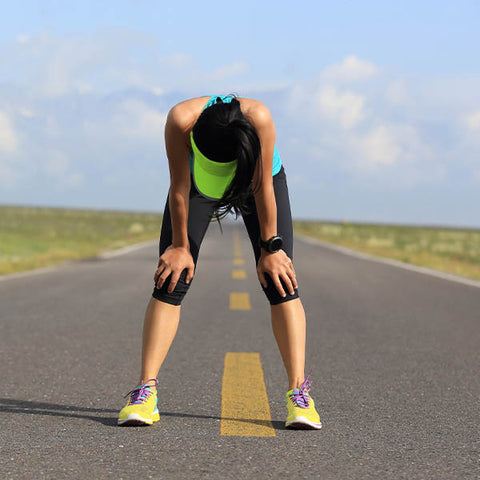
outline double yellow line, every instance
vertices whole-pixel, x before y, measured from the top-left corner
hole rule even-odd
[[[222,384],[222,394],[221,435],[232,436],[253,436],[272,437],[276,435],[271,420],[271,416],[259,353],[247,353],[227,352],[225,356],[224,370]],[[249,292],[231,292],[230,297],[230,310],[251,310]],[[235,228],[233,234],[234,257],[233,262],[234,267],[244,266],[244,262],[238,230]],[[246,273],[243,268],[233,268],[232,273],[232,279],[247,279]]]

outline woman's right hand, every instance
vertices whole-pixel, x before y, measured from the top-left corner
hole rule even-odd
[[[170,245],[161,256],[159,260],[157,269],[154,276],[154,280],[157,288],[161,288],[169,275],[172,275],[168,289],[168,293],[172,293],[174,290],[182,272],[187,268],[186,283],[189,284],[194,275],[194,269],[195,267],[193,258],[188,248],[182,247],[174,247]]]

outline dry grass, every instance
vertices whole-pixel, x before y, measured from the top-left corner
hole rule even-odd
[[[95,256],[102,252],[146,240],[159,238],[162,214],[43,208],[11,207],[0,207],[0,275],[58,264],[69,260]],[[480,230],[382,225],[303,221],[296,221],[293,226],[296,232],[328,242],[342,245],[381,257],[391,258],[416,265],[424,266],[474,279],[480,279]]]
[[[383,225],[354,224],[345,222],[339,223],[304,221],[295,221],[294,226],[294,232],[354,249],[381,257],[391,258],[404,262],[455,274],[474,279],[480,279],[480,230],[464,229]]]
[[[0,210],[0,274],[5,274],[63,263],[69,260],[94,256],[102,252],[122,247],[131,244],[159,237],[162,217],[158,214],[43,208],[11,207],[2,206]]]

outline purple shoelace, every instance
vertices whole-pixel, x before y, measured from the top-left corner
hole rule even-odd
[[[312,371],[311,369],[304,381],[299,388],[295,388],[289,396],[296,406],[303,408],[309,408],[310,397],[308,394],[309,390],[310,392],[311,382],[308,380]]]
[[[141,404],[152,395],[151,386],[158,386],[158,379],[149,379],[144,384],[140,385],[129,392],[124,396],[124,398],[131,394],[130,405],[136,405]],[[148,385],[148,381],[154,381],[156,385]]]

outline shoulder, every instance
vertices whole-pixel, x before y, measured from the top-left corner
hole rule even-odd
[[[242,111],[245,115],[257,129],[261,129],[275,126],[274,125],[273,119],[269,108],[265,104],[257,100],[246,98],[239,98],[240,103]]]
[[[185,100],[174,105],[169,111],[167,117],[167,123],[184,131],[190,131],[201,113],[203,108],[209,97],[197,97],[191,99]]]

